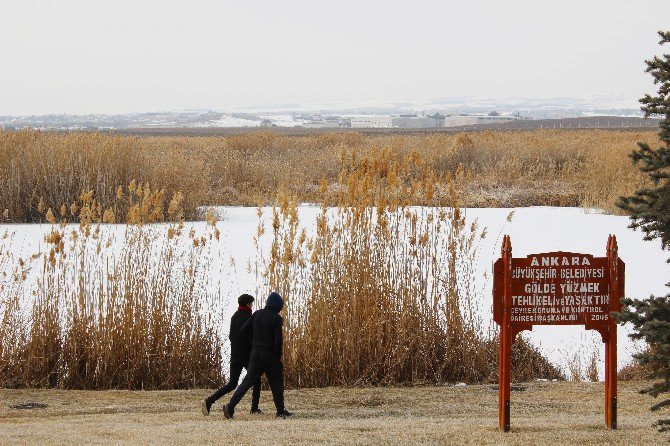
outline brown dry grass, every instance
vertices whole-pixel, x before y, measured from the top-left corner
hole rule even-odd
[[[163,193],[132,182],[127,189],[117,188],[118,196],[113,200],[129,203],[124,215],[116,208],[103,209],[92,192],[83,194],[73,207],[56,213],[48,208],[46,219],[52,223],[51,231],[45,237],[45,250],[16,260],[0,284],[0,387],[47,387],[89,389],[160,389],[196,387],[220,384],[223,380],[221,347],[222,339],[216,328],[220,321],[213,309],[219,296],[206,288],[209,278],[200,271],[208,269],[208,241],[220,236],[213,216],[209,216],[206,232],[185,231],[182,219],[181,194],[177,192],[165,210]],[[12,239],[9,235],[0,239],[0,266],[7,266]],[[163,213],[180,222],[160,227],[143,224],[162,219]],[[101,230],[101,222],[114,222],[117,218],[126,223],[115,228],[123,230],[115,234],[113,225]],[[67,225],[67,216],[77,215],[78,225]],[[108,255],[108,248],[120,243],[121,250]]]
[[[0,214],[3,222],[39,221],[44,215],[38,208],[41,200],[46,208],[60,209],[63,204],[68,205],[83,191],[93,190],[105,209],[112,206],[115,185],[128,183],[133,179],[154,189],[164,189],[169,196],[180,189],[184,194],[184,208],[187,218],[196,218],[196,207],[206,205],[255,205],[260,201],[273,204],[280,184],[300,201],[318,201],[322,178],[331,186],[337,183],[343,162],[342,154],[355,150],[367,154],[372,148],[389,150],[400,158],[415,152],[439,175],[454,174],[459,167],[467,173],[461,197],[461,205],[502,207],[541,205],[598,207],[616,213],[615,200],[622,195],[630,195],[644,184],[645,178],[637,169],[632,168],[628,155],[640,140],[655,144],[659,140],[654,132],[627,132],[607,130],[572,131],[568,130],[539,130],[533,131],[406,135],[363,134],[354,132],[291,136],[267,132],[257,132],[225,137],[153,137],[141,138],[90,133],[56,134],[33,131],[0,132]]]
[[[273,212],[271,247],[266,267],[267,289],[280,292],[286,300],[284,332],[286,341],[285,368],[289,383],[294,386],[318,387],[333,385],[382,385],[407,383],[480,382],[496,379],[497,341],[480,320],[480,310],[475,303],[473,270],[478,244],[485,232],[475,224],[468,225],[460,207],[458,186],[462,171],[457,168],[455,180],[450,174],[443,178],[415,151],[402,158],[390,150],[372,151],[368,153],[353,151],[345,160],[337,182],[344,186],[334,190],[324,181],[320,189],[321,211],[316,220],[316,234],[310,238],[299,225],[296,199],[284,193],[278,197],[280,204]],[[560,373],[526,343],[516,344],[516,354],[528,356],[523,366],[515,368],[516,376],[526,378],[556,376]],[[427,205],[421,209],[408,206],[417,202]],[[263,227],[259,224],[258,238],[263,236]]]
[[[485,233],[474,224],[467,225],[459,201],[458,182],[450,175],[442,177],[414,151],[402,158],[388,149],[361,154],[354,150],[342,160],[342,170],[336,182],[329,184],[325,178],[320,187],[321,211],[316,220],[316,234],[310,237],[299,227],[297,200],[284,193],[278,197],[280,204],[273,212],[272,243],[266,268],[266,288],[280,292],[286,300],[284,331],[287,348],[284,361],[288,384],[299,387],[319,387],[332,385],[399,384],[407,383],[478,382],[496,379],[497,338],[485,329],[473,299],[474,290],[473,271],[478,244]],[[522,341],[515,346],[515,355],[527,356],[522,366],[514,369],[515,376],[523,379],[560,375],[538,352]],[[412,208],[408,205],[417,201],[428,207]],[[261,224],[256,237],[264,236]],[[456,178],[464,176],[457,168]]]
[[[274,214],[265,288],[279,291],[286,299],[285,323],[287,386],[294,387],[496,381],[496,334],[484,329],[473,300],[473,266],[477,244],[483,234],[476,224],[467,225],[459,206],[458,179],[464,175],[457,169],[456,178],[436,174],[415,151],[403,158],[388,149],[364,155],[352,151],[337,180],[347,188],[329,188],[325,180],[321,188],[323,210],[313,239],[298,230],[297,201],[284,193]],[[143,223],[163,220],[166,213],[174,220],[182,220],[181,193],[176,193],[166,211],[164,193],[132,182],[127,188],[118,188],[112,203],[128,202],[125,215],[115,206],[105,209],[91,191],[82,195],[76,205],[57,212],[47,209],[45,218],[53,224],[44,252],[18,262],[10,287],[0,287],[0,385],[11,387],[48,387],[86,389],[160,389],[197,387],[221,382],[221,334],[215,328],[221,317],[216,309],[219,295],[209,289],[213,279],[205,272],[210,253],[204,250],[209,240],[220,235],[211,215],[206,235],[184,230],[183,222],[164,226],[167,238]],[[515,355],[526,358],[514,372],[519,379],[560,375],[537,351],[521,341],[515,347]],[[121,255],[105,256],[104,251],[115,242],[99,229],[101,221],[124,221]],[[23,271],[39,267],[36,286],[16,289],[12,284],[23,281]],[[337,217],[328,219],[328,204],[336,199]],[[67,216],[78,215],[79,226],[65,226]],[[416,200],[432,207],[409,209]],[[179,239],[186,242],[187,252],[179,251]],[[22,301],[22,291],[34,292]]]
[[[105,210],[113,206],[119,212],[127,213],[132,204],[128,201],[116,199],[118,185],[128,185],[134,180],[140,187],[148,184],[152,190],[161,190],[170,197],[180,190],[187,190],[188,194],[184,198],[183,207],[188,218],[194,216],[196,205],[202,201],[204,183],[195,174],[200,169],[199,164],[182,158],[178,152],[171,150],[171,144],[167,144],[164,153],[156,156],[143,148],[140,140],[134,138],[87,133],[58,134],[36,131],[0,132],[0,208],[3,214],[0,221],[19,222],[30,222],[45,221],[45,210],[51,208],[55,212],[64,207],[69,208],[84,192],[93,191],[97,201]],[[180,175],[185,165],[190,169],[191,175]]]
[[[558,445],[641,445],[664,444],[668,439],[650,426],[658,416],[648,410],[650,398],[637,393],[647,382],[625,382],[619,388],[619,430],[614,432],[605,430],[603,411],[604,388],[602,383],[529,383],[525,391],[512,393],[512,433],[505,434],[497,431],[497,394],[490,386],[387,388],[337,388],[289,390],[286,395],[288,407],[296,414],[291,420],[276,420],[272,415],[252,416],[239,409],[233,422],[225,420],[217,404],[210,417],[203,418],[199,410],[200,399],[207,394],[207,390],[146,392],[110,391],[0,390],[0,445],[120,444],[137,445],[160,444],[273,444],[279,446],[300,444],[351,445]],[[12,410],[9,405],[28,401],[48,404],[46,409]],[[261,407],[269,410],[272,406],[270,392],[262,392]]]
[[[300,201],[318,202],[320,185],[323,178],[331,185],[337,182],[343,163],[342,152],[348,153],[354,150],[367,154],[373,149],[385,149],[402,158],[415,152],[439,175],[454,174],[460,165],[468,174],[461,200],[463,206],[481,206],[502,207],[542,205],[599,207],[611,212],[619,212],[614,203],[619,196],[630,194],[644,184],[645,178],[637,169],[632,168],[628,155],[640,140],[655,144],[659,141],[655,132],[624,132],[608,130],[571,131],[567,130],[539,130],[533,131],[498,132],[489,131],[452,134],[397,135],[375,135],[352,132],[319,134],[307,136],[290,136],[267,132],[258,132],[218,138],[192,137],[151,137],[142,140],[142,145],[155,153],[154,158],[163,158],[169,146],[185,159],[206,159],[203,175],[208,178],[206,204],[255,205],[260,197],[265,203],[273,203],[280,184]]]

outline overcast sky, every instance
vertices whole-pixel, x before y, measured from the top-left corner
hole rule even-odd
[[[230,110],[291,104],[432,99],[458,96],[488,98],[522,97],[527,98],[602,96],[636,98],[654,89],[642,61],[661,52],[656,31],[670,28],[670,0],[469,1],[276,1],[148,1],[0,0],[0,115],[60,113],[110,113],[192,109]]]

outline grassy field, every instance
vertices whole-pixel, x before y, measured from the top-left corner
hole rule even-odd
[[[71,214],[68,209],[82,194],[92,190],[101,209],[124,213],[139,202],[140,194],[118,196],[117,190],[135,179],[142,193],[149,186],[152,191],[163,191],[159,200],[161,205],[179,191],[183,194],[183,208],[188,219],[199,218],[197,206],[271,204],[276,202],[277,190],[282,187],[302,202],[318,201],[322,184],[333,189],[343,187],[338,178],[344,165],[355,163],[373,151],[386,150],[399,160],[412,154],[425,167],[435,172],[437,186],[444,186],[447,178],[462,171],[460,205],[472,207],[505,207],[542,205],[598,207],[610,212],[619,212],[615,204],[619,196],[628,195],[645,185],[646,177],[632,166],[628,155],[641,140],[656,146],[658,138],[652,129],[640,131],[542,129],[505,132],[418,133],[412,134],[344,132],[297,135],[254,131],[219,137],[194,137],[172,136],[136,137],[81,132],[68,134],[32,131],[0,132],[0,222],[44,222],[44,211],[50,208],[58,219]],[[418,168],[411,179],[420,180],[423,170]],[[170,217],[158,212],[158,220]],[[411,204],[427,204],[416,199]]]
[[[426,168],[416,152],[401,159],[385,149],[344,164],[338,181],[346,187],[329,188],[326,181],[319,190],[321,207],[313,234],[300,226],[297,198],[284,191],[278,194],[279,205],[268,212],[267,231],[262,209],[257,209],[256,233],[245,241],[257,250],[246,271],[256,270],[252,285],[259,297],[274,289],[284,297],[284,342],[288,388],[308,387],[419,384],[450,382],[485,382],[496,373],[497,335],[482,319],[475,288],[475,258],[485,230],[467,221],[458,206],[458,187],[453,177],[440,186],[434,170]],[[166,211],[175,224],[159,226],[143,224],[163,220],[166,210],[164,192],[131,181],[127,187],[118,189],[115,199],[127,205],[104,210],[92,191],[83,195],[70,206],[56,212],[49,208],[44,219],[54,224],[44,237],[45,251],[14,255],[13,235],[0,235],[0,277],[7,270],[7,279],[0,282],[0,387],[24,387],[99,390],[167,390],[215,386],[222,382],[222,311],[230,296],[221,292],[220,275],[208,267],[221,254],[215,214],[209,211],[206,229],[184,224],[181,195],[176,193]],[[518,342],[513,353],[520,367],[513,369],[514,379],[524,380],[561,374],[529,343]],[[55,224],[69,215],[78,214],[79,225]],[[407,207],[416,200],[430,205],[422,210]],[[111,232],[102,223],[118,222]]]
[[[506,434],[497,431],[497,393],[493,386],[390,388],[339,388],[307,389],[288,391],[286,395],[287,407],[295,413],[291,420],[275,420],[269,392],[262,392],[261,408],[268,414],[256,416],[248,415],[249,397],[245,398],[238,407],[235,421],[225,420],[217,403],[207,419],[200,414],[199,403],[208,390],[147,392],[112,391],[0,390],[0,445],[93,444],[97,445],[118,444],[265,444],[288,445],[300,444],[485,445],[640,445],[663,444],[668,440],[650,426],[661,414],[648,411],[652,399],[637,392],[646,382],[624,382],[619,385],[619,431],[613,432],[604,429],[603,410],[603,383],[536,382],[523,385],[527,390],[512,392],[512,433]],[[46,409],[14,410],[11,405],[25,402],[46,403]]]

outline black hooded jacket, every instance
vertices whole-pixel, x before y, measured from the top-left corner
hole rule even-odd
[[[231,364],[237,364],[245,366],[248,364],[252,347],[250,339],[242,334],[242,326],[252,317],[250,311],[237,310],[233,315],[231,319],[229,338],[231,343]]]
[[[244,323],[241,329],[242,335],[252,340],[252,348],[262,350],[271,351],[279,360],[282,356],[283,341],[282,334],[283,318],[278,314],[283,306],[283,300],[279,297],[274,300],[271,295],[265,308],[255,312],[249,320]]]

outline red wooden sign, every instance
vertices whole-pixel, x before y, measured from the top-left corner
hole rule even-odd
[[[607,240],[607,257],[595,257],[589,254],[565,252],[554,252],[528,255],[524,258],[513,258],[510,236],[503,237],[501,256],[494,264],[493,299],[493,318],[500,327],[499,374],[499,427],[507,433],[510,429],[510,398],[511,348],[516,335],[523,330],[532,330],[533,325],[584,325],[586,329],[598,330],[605,345],[605,420],[608,428],[616,430],[617,418],[616,400],[617,396],[617,325],[610,312],[620,310],[620,302],[624,295],[624,280],[625,264],[618,256],[617,238],[611,234]]]

